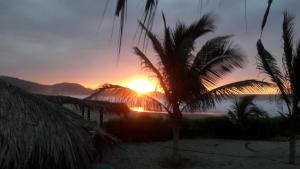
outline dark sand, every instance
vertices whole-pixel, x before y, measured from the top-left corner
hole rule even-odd
[[[192,160],[193,165],[187,168],[193,169],[259,169],[300,169],[300,142],[298,142],[297,151],[297,159],[298,165],[295,166],[287,164],[288,150],[288,142],[256,141],[223,140],[219,139],[195,139],[193,140],[181,140],[181,154],[185,157]],[[171,147],[172,143],[170,142],[159,142],[136,144],[123,144],[123,150],[119,149],[104,153],[104,163],[109,164],[116,169],[162,169],[161,161],[171,153]],[[244,145],[248,142],[248,149]]]

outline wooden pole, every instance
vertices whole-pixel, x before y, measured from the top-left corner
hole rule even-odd
[[[82,117],[84,118],[85,113],[85,109],[84,106],[81,106],[80,108]]]
[[[90,108],[88,106],[88,108],[87,120],[91,121],[89,120],[91,120],[90,117]]]
[[[99,119],[100,125],[103,126],[103,111],[99,111],[100,118]]]

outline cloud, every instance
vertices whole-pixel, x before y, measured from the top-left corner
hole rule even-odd
[[[128,6],[128,13],[120,62],[117,67],[117,50],[118,17],[115,21],[113,38],[111,38],[113,27],[115,1],[109,3],[109,7],[99,31],[98,27],[104,7],[105,1],[93,0],[10,0],[8,1],[0,1],[0,74],[12,75],[41,82],[52,83],[59,81],[74,81],[84,83],[106,82],[122,80],[127,76],[141,74],[137,57],[132,54],[132,46],[137,44],[133,39],[136,32],[137,20],[141,17],[144,6],[140,0],[130,0]],[[198,0],[183,1],[179,0],[160,0],[153,31],[161,35],[162,21],[160,12],[164,10],[169,25],[175,26],[178,19],[188,24],[199,18],[202,13],[212,11],[219,16],[218,29],[215,33],[203,38],[207,39],[217,35],[235,34],[234,40],[247,52],[250,62],[246,69],[230,76],[226,81],[245,78],[241,73],[246,74],[250,77],[257,77],[258,73],[255,69],[255,62],[254,58],[256,54],[255,43],[259,33],[261,19],[266,5],[266,1],[256,0],[247,0],[248,32],[245,32],[244,7],[243,1],[238,0],[214,1],[204,1],[201,9]],[[264,34],[265,44],[272,52],[279,53],[281,44],[280,40],[282,16],[283,9],[288,9],[296,15],[300,13],[297,8],[300,4],[300,0],[290,0],[288,1],[274,1],[269,21]],[[300,24],[300,16],[295,22]],[[147,55],[152,54],[150,50]],[[204,42],[199,40],[199,44]]]

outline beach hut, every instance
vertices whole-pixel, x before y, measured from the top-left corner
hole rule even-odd
[[[103,116],[105,114],[111,114],[119,116],[126,117],[131,113],[131,111],[128,106],[124,103],[117,103],[105,101],[92,100],[86,99],[80,99],[72,97],[66,96],[58,96],[38,95],[42,97],[43,97],[50,102],[58,104],[62,106],[67,105],[72,105],[80,109],[82,117],[85,118],[85,113],[87,113],[87,117],[86,118],[87,120],[91,120],[90,118],[90,114],[93,113],[98,113],[99,115],[99,122],[102,126],[104,121]]]
[[[91,169],[97,152],[94,142],[94,135],[97,135],[100,140],[109,142],[114,139],[100,129],[95,129],[94,126],[80,116],[65,108],[49,101],[43,97],[25,92],[25,91],[0,80],[0,168],[3,169]]]

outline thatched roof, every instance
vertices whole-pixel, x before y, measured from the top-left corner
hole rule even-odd
[[[78,115],[68,110],[37,95],[30,94],[20,89],[0,80],[0,166],[1,169],[90,169],[95,151],[92,135],[88,131],[92,126]]]
[[[80,99],[67,96],[53,96],[41,95],[39,96],[43,97],[49,101],[54,103],[62,105],[65,104],[71,104],[77,107],[87,107],[91,109],[91,110],[100,111],[104,113],[121,115],[125,115],[131,112],[128,106],[124,103],[114,103],[106,101],[101,101],[84,99]]]

